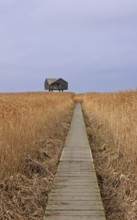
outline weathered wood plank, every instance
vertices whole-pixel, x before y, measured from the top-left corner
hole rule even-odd
[[[100,200],[95,201],[97,200],[92,201],[94,200],[86,201],[53,201],[53,200],[48,202],[48,210],[49,210],[54,207],[54,210],[64,210],[62,209],[67,210],[91,210],[92,212],[93,208],[95,210],[103,210],[102,203],[102,201]]]
[[[62,210],[63,211],[57,211],[59,210],[54,211],[46,210],[46,216],[55,216],[53,217],[57,216],[55,217],[60,216],[72,216],[70,217],[77,216],[81,216],[85,217],[86,216],[90,216],[91,219],[91,216],[100,217],[104,217],[104,211],[98,211],[94,210],[90,211],[89,210],[87,211],[81,210],[83,211],[79,210],[69,211],[70,212],[66,211]],[[74,217],[73,219],[75,220]]]
[[[89,196],[100,198],[100,193],[98,192],[91,192],[93,193],[85,192],[81,191],[83,192],[66,192],[66,193],[58,191],[59,192],[55,191],[54,192],[52,191],[50,195],[50,197],[55,196],[62,197],[66,197],[73,196],[77,198],[78,196],[83,197],[91,197]]]
[[[106,218],[103,216],[73,216],[74,218],[74,220],[103,220]],[[72,217],[70,216],[48,216],[43,219],[46,220],[48,219],[49,220],[72,220]]]
[[[73,196],[68,195],[66,196],[67,195],[63,196],[65,195],[60,196],[56,195],[52,196],[50,196],[50,201],[72,201],[70,202],[75,201],[98,201],[99,200],[100,202],[100,196],[99,193],[97,197],[97,195],[84,196],[76,195],[78,196],[72,195]]]

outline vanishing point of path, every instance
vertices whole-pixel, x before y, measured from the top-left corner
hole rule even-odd
[[[105,216],[101,198],[96,175],[92,156],[89,144],[82,112],[80,103],[76,105],[70,128],[62,154],[60,161],[51,192],[49,198],[44,220],[105,220]]]

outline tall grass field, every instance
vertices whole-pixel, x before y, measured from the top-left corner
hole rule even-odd
[[[70,93],[55,93],[36,92],[32,93],[0,94],[0,220],[9,219],[19,220],[36,219],[36,220],[41,219],[45,208],[47,195],[52,185],[52,182],[64,143],[71,119],[74,105],[73,98],[74,94]]]
[[[78,97],[80,101],[82,101],[83,110],[86,118],[87,126],[87,130],[89,135],[89,139],[91,144],[91,148],[93,152],[98,178],[100,185],[106,212],[107,212],[107,219],[112,220],[116,220],[120,219],[125,220],[133,220],[137,219],[137,91],[127,91],[112,93],[89,93],[82,95]]]
[[[109,93],[86,93],[82,94],[64,93],[35,92],[6,94],[0,94],[0,220],[8,220],[12,219],[17,220],[27,220],[31,219],[35,220],[42,219],[49,194],[63,148],[66,137],[70,124],[75,104],[75,102],[81,102],[84,117],[90,144],[93,155],[102,198],[106,213],[107,220],[137,220],[137,90],[130,91],[125,91]]]

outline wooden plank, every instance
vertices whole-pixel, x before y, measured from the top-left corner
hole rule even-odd
[[[66,193],[62,192],[58,191],[59,192],[55,191],[53,193],[53,190],[50,194],[50,197],[54,196],[58,197],[56,196],[61,197],[67,197],[72,196],[79,197],[77,196],[84,197],[90,197],[97,198],[95,197],[99,198],[98,197],[100,198],[100,193],[99,192],[95,192],[95,191],[90,193],[88,192],[82,192],[84,191],[80,192],[64,192]],[[49,200],[50,202],[50,199]]]
[[[60,196],[56,195],[50,196],[50,201],[72,201],[70,202],[75,201],[97,201],[99,200],[100,202],[100,196],[99,194],[97,195],[84,196],[80,195],[82,196],[78,195],[74,196],[76,195],[69,196],[71,195]]]
[[[75,181],[65,181],[67,182],[61,181],[56,181],[55,180],[54,185],[63,186],[68,186],[66,185],[75,186],[83,186],[90,187],[93,185],[91,184],[96,184],[97,186],[97,181],[84,181],[82,182],[79,180]]]
[[[90,172],[71,172],[67,173],[63,172],[60,172],[55,175],[58,177],[68,177],[68,179],[71,177],[79,177],[83,178],[86,177],[90,177],[88,176],[93,177],[88,173]]]
[[[97,183],[97,180],[96,175],[93,176],[89,174],[87,178],[85,179],[86,178],[81,178],[76,176],[68,177],[70,178],[66,177],[62,177],[56,176],[56,179],[55,177],[54,182],[58,181],[59,182],[65,182],[70,181],[68,182],[80,181],[81,183],[84,182],[91,182],[96,181]]]
[[[99,216],[104,217],[104,211],[95,211],[97,210],[88,211],[90,210],[86,211],[82,210],[81,212],[81,210],[75,211],[76,210],[71,211],[67,212],[69,211],[63,211],[65,210],[59,211],[61,210],[57,211],[59,210],[54,211],[46,210],[46,216],[55,216],[53,217],[57,216],[55,217],[60,216],[72,216],[70,217],[75,216],[82,216],[80,217],[90,216],[91,219],[91,216],[99,217],[101,217]],[[73,219],[75,220],[74,217]]]
[[[69,178],[65,179],[61,177],[59,178],[60,177],[56,178],[56,181],[55,179],[54,184],[58,183],[59,184],[63,183],[68,184],[66,183],[74,184],[72,183],[76,184],[75,183],[79,185],[79,184],[83,185],[81,184],[90,183],[91,184],[95,182],[96,183],[97,183],[97,179],[93,178],[94,179],[90,178],[86,179],[77,178],[73,179],[74,178]]]
[[[96,216],[73,216],[74,218],[74,220],[103,220],[106,218],[103,216],[98,216],[100,215]],[[45,219],[43,220],[48,220],[46,219],[51,220],[72,220],[72,217],[70,216],[48,216],[43,218]]]
[[[50,200],[48,203],[48,208],[46,209],[51,210],[51,209],[58,210],[91,210],[92,212],[93,208],[95,210],[103,210],[102,203],[102,201],[100,200],[95,201],[97,200],[92,201],[94,200],[82,201],[56,201]]]

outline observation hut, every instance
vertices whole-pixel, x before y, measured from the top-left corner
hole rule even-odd
[[[58,90],[59,92],[62,91],[63,93],[64,90],[68,90],[68,82],[61,78],[47,78],[45,81],[44,85],[44,89],[47,90],[49,90],[49,93],[51,91]]]

